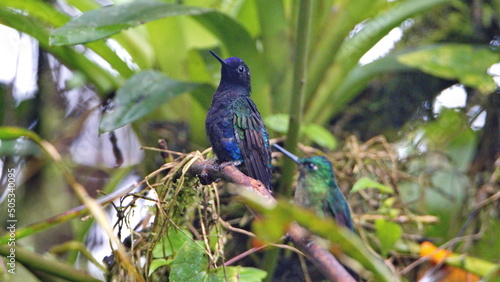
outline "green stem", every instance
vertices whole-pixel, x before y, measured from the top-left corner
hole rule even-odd
[[[310,25],[311,19],[311,0],[301,0],[299,4],[295,52],[296,56],[292,84],[292,96],[290,114],[290,119],[287,139],[285,143],[285,148],[292,153],[296,154],[302,116],[303,110],[303,104],[305,89],[306,66],[308,54]],[[284,195],[288,197],[292,196],[292,181],[295,170],[295,165],[291,159],[285,157],[284,167],[279,191]]]
[[[285,146],[289,151],[295,154],[299,136],[300,126],[303,109],[303,98],[305,90],[306,64],[308,55],[309,39],[311,16],[311,0],[300,0],[298,7],[298,18],[297,22],[295,54],[296,54],[292,84],[292,96],[290,114],[290,120],[287,140]],[[295,165],[291,159],[285,158],[284,168],[283,170],[279,192],[289,198],[292,194],[292,179],[295,172]],[[272,248],[264,255],[264,261],[266,264],[265,269],[268,274],[266,281],[272,281],[276,267],[277,261],[279,257],[279,249]]]
[[[277,262],[278,261],[281,249],[276,247],[272,247],[268,249],[267,249],[264,256],[262,261],[261,264],[262,269],[268,273],[268,274],[265,280],[267,282],[273,281],[274,272],[276,268]]]

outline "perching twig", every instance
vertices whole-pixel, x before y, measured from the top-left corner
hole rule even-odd
[[[311,260],[320,270],[327,279],[331,281],[355,281],[352,277],[330,252],[314,243],[311,240],[311,233],[302,227],[296,224],[292,224],[288,230],[288,233],[298,248],[305,253],[306,253]]]
[[[255,191],[267,199],[274,200],[271,194],[263,184],[259,181],[249,177],[244,174],[235,167],[236,166],[230,165],[224,166],[223,168],[219,167],[214,161],[209,160],[207,161],[197,161],[192,164],[189,171],[193,174],[197,175],[201,178],[205,180],[212,180],[220,179],[239,185],[239,186],[250,187]],[[211,182],[207,183],[206,182],[203,184],[208,184]]]

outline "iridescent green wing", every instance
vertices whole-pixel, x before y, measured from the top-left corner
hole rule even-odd
[[[329,190],[328,190],[324,205],[325,213],[332,214],[338,225],[344,226],[352,230],[353,230],[353,225],[350,211],[349,206],[346,199],[340,190],[335,180],[332,180],[330,184]]]
[[[271,187],[271,152],[269,144],[269,139],[267,131],[261,116],[252,100],[248,97],[242,97],[235,101],[233,105],[234,113],[233,122],[235,130],[235,135],[238,140],[238,143],[243,156],[243,162],[248,176],[260,180],[269,190]]]

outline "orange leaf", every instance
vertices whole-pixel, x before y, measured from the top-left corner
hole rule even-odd
[[[421,242],[420,255],[422,257],[430,255],[430,261],[437,264],[448,257],[451,253],[451,252],[444,250],[438,250],[438,249],[433,243],[426,241],[422,243]]]

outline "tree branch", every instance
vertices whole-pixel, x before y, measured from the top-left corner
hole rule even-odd
[[[330,281],[345,281],[349,282],[351,281],[356,281],[329,251],[319,246],[312,241],[312,234],[304,228],[296,224],[292,224],[288,230],[288,233],[299,250],[305,253],[308,257],[319,269],[325,277]]]
[[[211,160],[205,161],[197,161],[192,164],[189,170],[191,174],[199,176],[202,184],[206,185],[211,183],[219,179],[241,186],[248,187],[255,191],[266,199],[274,201],[274,199],[270,192],[266,189],[264,185],[258,180],[251,178],[244,174],[233,165],[227,165],[221,168],[215,161]]]

